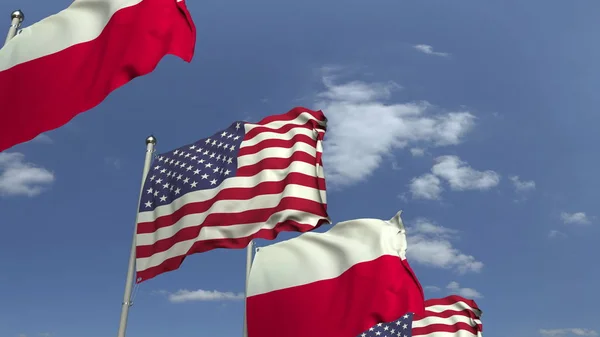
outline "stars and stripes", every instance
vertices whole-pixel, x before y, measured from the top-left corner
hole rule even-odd
[[[324,223],[330,223],[326,210],[326,197],[322,163],[322,142],[327,122],[322,112],[298,107],[285,114],[267,117],[258,123],[235,122],[229,127],[199,141],[159,155],[154,160],[143,187],[143,193],[139,207],[136,241],[136,267],[138,283],[179,267],[185,256],[217,248],[243,248],[254,238],[274,239],[280,231],[309,231]]]
[[[452,295],[444,298],[425,300],[425,313],[421,316],[416,316],[409,312],[395,321],[388,323],[380,323],[374,326],[357,337],[446,337],[450,336],[457,337],[482,337],[481,311],[475,302],[456,295]]]

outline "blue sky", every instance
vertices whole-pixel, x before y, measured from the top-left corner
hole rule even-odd
[[[597,310],[600,248],[596,243],[599,233],[598,150],[600,46],[597,42],[599,2],[593,1],[465,1],[429,0],[299,2],[188,0],[188,6],[199,30],[195,58],[190,65],[169,55],[152,74],[137,79],[113,93],[100,106],[75,118],[71,123],[40,138],[6,151],[0,161],[0,211],[3,234],[0,238],[0,337],[103,337],[116,335],[145,147],[144,140],[151,132],[158,138],[158,152],[164,152],[211,134],[237,120],[257,121],[265,115],[283,113],[297,105],[323,110],[330,121],[325,150],[330,215],[335,222],[359,217],[390,218],[401,208],[410,236],[409,259],[429,297],[440,297],[452,292],[474,297],[483,310],[485,337],[528,337],[597,336],[600,329]],[[180,269],[141,284],[132,308],[128,328],[128,337],[228,337],[241,335],[243,303],[237,294],[244,290],[244,250],[218,250],[189,257]],[[21,7],[29,25],[68,6],[70,1],[7,0],[0,3],[8,29],[10,11]],[[201,292],[191,293],[196,300],[173,302],[179,290],[232,292],[231,296],[210,296]],[[23,180],[6,179],[11,168],[31,173]]]

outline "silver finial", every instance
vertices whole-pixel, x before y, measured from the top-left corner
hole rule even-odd
[[[146,142],[147,146],[149,144],[156,144],[157,140],[153,135],[150,135],[150,136],[146,138]]]
[[[19,22],[23,22],[24,18],[24,13],[20,10],[16,10],[11,13],[11,19],[15,19],[15,18],[19,19]]]

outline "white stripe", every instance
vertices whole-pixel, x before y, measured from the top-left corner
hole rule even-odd
[[[244,140],[241,145],[242,148],[247,147],[253,146],[263,141],[272,140],[291,140],[294,136],[302,134],[307,136],[315,140],[317,139],[317,134],[316,130],[302,127],[298,127],[290,130],[283,134],[274,132],[266,131],[262,132],[258,134],[254,137],[248,140]]]
[[[472,307],[470,305],[463,301],[459,301],[452,304],[439,305],[435,305],[427,306],[425,310],[430,311],[436,313],[441,313],[448,310],[453,311],[457,311],[468,310],[473,312],[477,315],[480,316],[481,313],[480,310]]]
[[[316,121],[319,125],[324,126],[326,125],[326,122],[321,121],[316,118],[308,112],[303,112],[296,117],[292,120],[278,120],[265,124],[259,124],[247,123],[243,126],[245,126],[246,135],[251,130],[257,127],[263,127],[273,129],[279,129],[287,125],[304,125],[307,121],[312,120]]]
[[[419,336],[420,337],[465,337],[482,336],[481,332],[476,335],[471,333],[471,332],[464,330],[460,330],[456,332],[434,332],[427,334],[425,334],[413,335],[413,337]]]
[[[434,324],[453,325],[457,323],[464,323],[473,326],[477,324],[474,319],[466,316],[460,315],[453,315],[453,316],[446,318],[439,317],[433,316],[426,317],[418,320],[413,321],[412,328],[419,328]]]
[[[283,192],[278,194],[260,195],[248,200],[243,201],[227,199],[216,201],[206,212],[188,214],[184,216],[171,226],[163,227],[152,233],[140,234],[136,235],[137,246],[150,245],[157,241],[170,238],[183,229],[191,227],[196,227],[204,222],[209,215],[215,213],[239,213],[244,211],[276,207],[284,197],[301,197],[304,199],[321,203],[319,190],[311,188],[305,186],[289,184],[285,188]],[[239,225],[245,224],[241,219]],[[295,217],[293,219],[301,219]]]
[[[112,16],[119,10],[139,4],[144,0],[76,0],[68,8],[54,15],[48,17],[32,25],[25,28],[0,50],[0,71],[6,70],[16,65],[61,51],[71,46],[96,39],[102,32]]]
[[[248,282],[247,296],[253,296],[273,291],[292,287],[337,277],[356,264],[373,260],[385,255],[396,256],[400,259],[404,254],[406,247],[406,239],[401,222],[387,221],[376,219],[358,219],[339,223],[324,233],[305,233],[295,238],[259,249],[254,260]]]
[[[286,159],[291,157],[296,152],[304,152],[314,157],[316,156],[317,152],[316,148],[310,145],[303,142],[296,142],[291,148],[287,148],[271,147],[263,149],[255,153],[242,156],[238,157],[238,169],[244,167],[253,165],[265,159],[270,158],[279,158]]]
[[[173,201],[169,204],[160,206],[151,211],[145,211],[139,213],[138,223],[147,222],[151,222],[159,217],[171,214],[179,209],[186,204],[192,202],[200,202],[212,199],[222,190],[230,188],[251,188],[256,186],[262,182],[272,182],[281,181],[291,172],[296,172],[311,176],[316,176],[317,172],[315,166],[304,162],[300,162],[296,161],[291,163],[287,168],[275,170],[264,170],[253,176],[249,177],[232,177],[224,180],[221,185],[212,189],[200,190],[188,193]]]
[[[327,219],[310,213],[291,210],[285,210],[274,214],[265,222],[250,224],[239,225],[220,227],[203,227],[198,237],[191,240],[180,242],[171,247],[169,250],[155,254],[147,258],[138,258],[136,261],[136,268],[137,272],[159,265],[168,258],[185,255],[194,244],[195,242],[205,240],[231,238],[240,238],[249,236],[257,232],[262,229],[273,229],[275,225],[285,219],[293,218],[302,219],[302,223],[309,224],[317,224],[320,219]]]

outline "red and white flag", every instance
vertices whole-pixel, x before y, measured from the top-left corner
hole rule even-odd
[[[310,231],[324,223],[330,223],[326,209],[326,190],[322,164],[322,141],[325,133],[326,119],[322,112],[297,107],[284,114],[267,117],[258,123],[234,122],[230,127],[193,143],[159,155],[154,161],[146,179],[139,209],[136,242],[136,259],[137,282],[141,282],[162,273],[179,268],[186,256],[218,248],[244,248],[253,238],[274,239],[280,231]]]
[[[98,105],[113,91],[136,77],[152,72],[164,55],[173,54],[190,63],[194,53],[196,34],[195,26],[183,0],[76,0],[66,9],[25,28],[0,50],[0,151],[30,140],[42,133],[64,125],[77,115]]]
[[[424,312],[424,300],[422,288],[405,257],[406,243],[405,230],[399,213],[389,221],[374,219],[357,219],[339,223],[325,233],[306,233],[295,238],[259,249],[254,260],[249,277],[247,293],[247,328],[249,337],[302,337],[313,336],[344,337],[355,336],[377,323],[395,319],[407,312]]]

